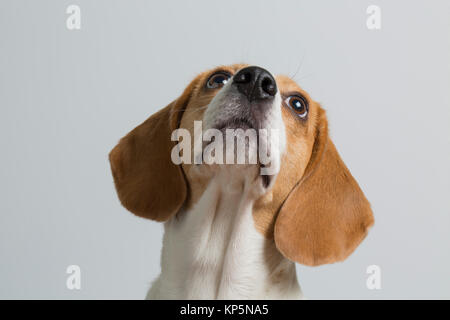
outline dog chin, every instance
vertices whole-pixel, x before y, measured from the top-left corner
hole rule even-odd
[[[222,181],[220,183],[222,191],[228,194],[236,194],[240,193],[245,198],[255,200],[269,191],[273,185],[276,177],[276,175],[266,175],[262,176],[260,173],[261,168],[260,164],[214,164],[210,165],[206,164],[200,164],[195,166],[191,167],[190,175],[200,177],[204,179],[206,178],[210,181]]]
[[[257,154],[258,148],[253,149],[247,143],[245,147],[246,154],[245,163],[236,163],[236,161],[231,163],[226,163],[226,150],[223,150],[223,163],[218,163],[213,161],[203,154],[203,162],[191,167],[191,174],[199,177],[211,179],[215,178],[223,179],[224,183],[223,189],[228,193],[250,191],[249,197],[255,199],[269,191],[273,186],[279,170],[270,169],[271,166],[274,167],[280,162],[281,155],[272,155],[270,164],[263,164],[258,161],[255,163],[249,163],[248,155],[252,153]]]

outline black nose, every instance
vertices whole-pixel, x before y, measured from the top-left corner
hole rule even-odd
[[[275,80],[271,74],[266,70],[262,68],[255,66],[251,66],[240,70],[233,78],[233,85],[237,86],[237,89],[243,94],[251,101],[271,98],[276,94],[277,88]]]

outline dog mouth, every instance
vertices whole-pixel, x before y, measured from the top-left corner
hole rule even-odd
[[[216,129],[224,132],[228,129],[233,129],[231,130],[240,129],[244,130],[251,129],[256,130],[256,136],[259,136],[257,130],[258,126],[250,119],[240,117],[242,118],[234,118],[219,122],[213,127]],[[270,185],[275,175],[269,175],[259,174],[257,177],[261,179],[261,183],[264,189],[267,189]],[[257,165],[261,169],[266,167],[266,165],[258,161]]]
[[[259,176],[261,179],[262,186],[266,189],[270,186],[270,184],[272,181],[274,177],[274,175],[266,175],[260,174]],[[263,168],[267,167],[266,166],[265,164],[260,163],[259,165],[260,169]]]
[[[214,126],[214,128],[219,129],[217,130],[223,131],[227,129],[254,129],[256,130],[257,128],[251,120],[244,118],[233,118],[221,122]]]

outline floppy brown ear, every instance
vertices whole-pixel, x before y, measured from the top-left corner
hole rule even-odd
[[[186,198],[187,188],[181,166],[174,164],[171,159],[171,151],[175,143],[171,141],[171,133],[178,127],[181,115],[189,100],[193,84],[191,84],[185,91],[181,97],[153,115],[121,139],[109,155],[112,173],[119,199],[124,207],[138,216],[158,221],[165,221],[180,210]]]
[[[324,112],[322,111],[311,158],[302,178],[289,195],[282,206],[275,223],[275,242],[277,247],[284,256],[291,260],[305,265],[314,266],[344,260],[359,244],[363,240],[374,221],[370,205],[357,183],[343,162],[328,135],[327,123]]]

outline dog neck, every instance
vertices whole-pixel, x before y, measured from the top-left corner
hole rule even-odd
[[[253,200],[252,188],[253,178],[230,179],[229,175],[222,172],[212,178],[201,196],[194,206],[166,222],[161,261],[161,274],[149,291],[148,299],[262,299],[267,298],[276,299],[303,298],[297,281],[294,263],[284,258],[276,248],[273,239],[267,239],[256,230],[252,216]]]

